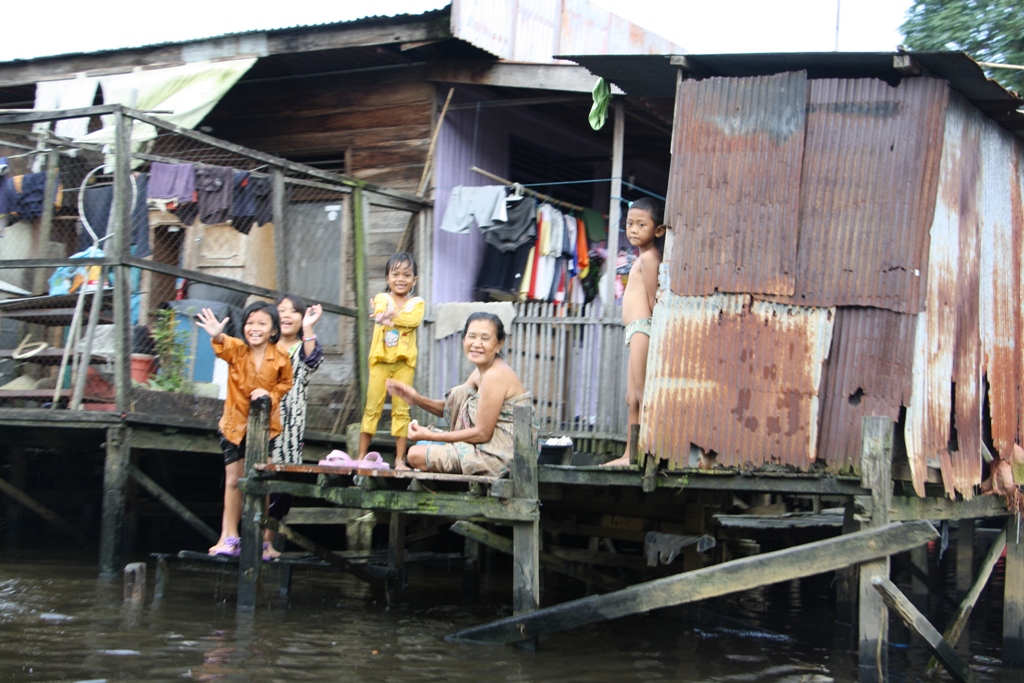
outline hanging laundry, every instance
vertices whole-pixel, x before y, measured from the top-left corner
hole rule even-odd
[[[146,197],[149,183],[149,175],[144,173],[134,174],[134,202],[130,215],[129,243],[132,255],[142,257],[152,254],[149,239],[149,217]],[[96,187],[87,187],[83,193],[82,202],[85,219],[97,238],[102,238],[107,235],[110,222],[113,194],[113,185],[103,185]],[[78,243],[79,251],[93,246],[93,236],[83,228],[79,234]]]
[[[506,201],[506,191],[504,186],[475,186],[469,187],[455,186],[452,191],[439,228],[444,231],[459,234],[468,233],[474,221],[482,231],[507,221]]]
[[[506,208],[507,222],[495,226],[483,233],[484,242],[501,252],[512,252],[517,250],[524,244],[532,244],[537,234],[537,205],[535,200],[531,198],[524,198],[508,203]]]
[[[594,209],[586,208],[583,212],[582,218],[586,226],[586,231],[587,237],[590,242],[599,242],[607,240],[607,228],[606,223],[600,212]]]
[[[248,235],[255,220],[256,207],[255,196],[250,193],[250,172],[235,170],[233,178],[234,193],[231,209],[232,224],[235,229],[243,234]]]
[[[255,209],[255,220],[258,225],[264,225],[273,221],[273,211],[271,199],[273,186],[271,177],[267,176],[255,176],[250,178],[250,182],[248,186],[248,192],[254,197]]]
[[[0,215],[9,215],[20,220],[32,220],[42,215],[44,203],[43,199],[47,173],[42,172],[3,178],[0,184]],[[58,181],[53,199],[53,203],[56,208],[61,208],[63,191],[62,183]]]
[[[195,166],[189,163],[171,164],[152,162],[150,169],[150,180],[147,188],[146,199],[152,199],[173,200],[179,204],[185,204],[195,201]]]
[[[234,169],[228,167],[212,166],[201,166],[196,169],[195,176],[195,181],[198,198],[198,207],[199,217],[202,222],[208,225],[226,222],[229,218],[233,199],[234,179]]]

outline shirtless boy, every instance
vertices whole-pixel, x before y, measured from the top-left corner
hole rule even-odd
[[[628,363],[626,400],[628,407],[628,420],[630,427],[640,422],[653,309],[658,285],[658,272],[662,257],[663,242],[666,229],[663,223],[664,208],[662,202],[649,198],[643,198],[633,202],[627,214],[626,231],[629,242],[639,249],[639,254],[630,271],[622,300],[623,322],[625,329],[625,344],[628,349]],[[622,456],[606,463],[606,466],[630,466],[628,448]]]

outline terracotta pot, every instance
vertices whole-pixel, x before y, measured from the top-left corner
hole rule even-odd
[[[154,374],[156,365],[156,356],[148,354],[132,353],[130,362],[131,364],[131,379],[141,384],[147,384],[150,377]]]

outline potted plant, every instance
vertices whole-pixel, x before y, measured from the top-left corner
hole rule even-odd
[[[193,383],[188,374],[189,357],[188,352],[188,338],[186,332],[179,327],[176,312],[172,309],[161,309],[155,312],[151,330],[154,348],[159,366],[158,374],[151,376],[148,383],[150,388],[171,392],[192,393]]]

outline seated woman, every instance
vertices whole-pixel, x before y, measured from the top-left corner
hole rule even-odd
[[[463,345],[466,356],[476,367],[466,382],[451,389],[443,400],[425,398],[409,385],[393,379],[387,381],[388,392],[437,416],[445,416],[452,431],[440,431],[420,426],[414,421],[410,424],[408,434],[410,446],[407,453],[407,465],[418,470],[500,477],[508,474],[514,450],[513,429],[513,413],[516,406],[532,406],[532,397],[513,370],[500,356],[506,335],[502,321],[495,314],[479,312],[469,315],[463,331]],[[532,420],[533,442],[537,441],[537,423]],[[407,469],[406,463],[398,463],[398,469]],[[437,442],[428,444],[416,443],[420,441]]]

